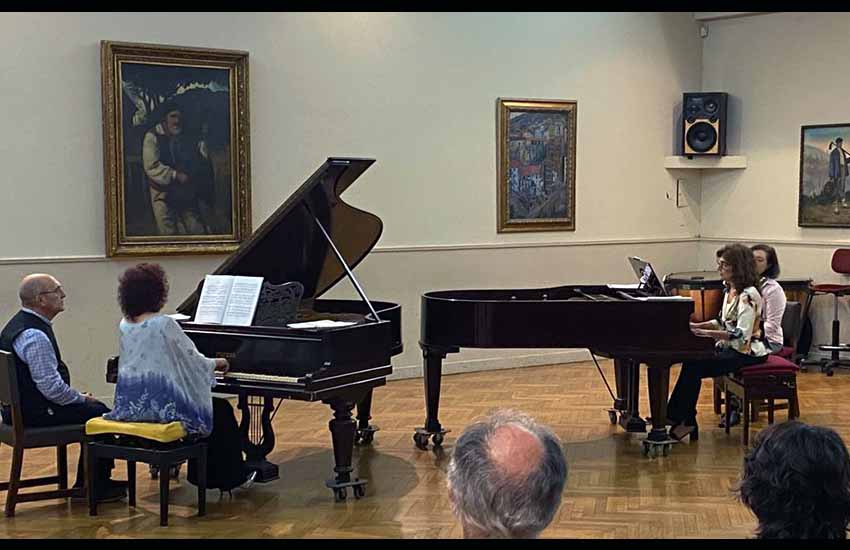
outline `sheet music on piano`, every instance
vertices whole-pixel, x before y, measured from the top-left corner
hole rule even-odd
[[[206,275],[195,316],[195,323],[208,323],[241,326],[250,326],[253,320],[264,277],[220,275]]]

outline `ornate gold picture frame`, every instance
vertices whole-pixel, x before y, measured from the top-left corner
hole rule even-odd
[[[575,169],[577,101],[563,100],[511,99],[499,98],[497,102],[497,161],[498,203],[497,232],[560,231],[575,231]]]
[[[234,252],[251,231],[250,154],[248,52],[149,44],[101,41],[106,243],[106,256],[197,254],[218,254]]]

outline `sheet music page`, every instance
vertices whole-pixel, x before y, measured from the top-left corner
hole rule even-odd
[[[226,325],[249,326],[251,325],[257,306],[263,282],[263,277],[245,276],[234,276],[229,298],[221,322]]]
[[[207,274],[205,278],[204,284],[196,311],[195,318],[195,323],[209,323],[220,324],[223,318],[234,277],[225,275],[211,275]]]

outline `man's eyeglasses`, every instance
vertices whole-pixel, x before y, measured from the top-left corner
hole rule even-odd
[[[58,293],[62,295],[63,296],[65,295],[64,291],[61,286],[59,286],[54,289],[47,291],[43,291],[38,294],[39,295],[49,294]]]

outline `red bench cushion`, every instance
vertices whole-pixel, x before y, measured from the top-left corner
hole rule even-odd
[[[778,355],[769,355],[766,361],[763,363],[742,368],[738,374],[743,377],[760,375],[779,374],[796,374],[799,370],[799,366]]]
[[[790,346],[785,346],[774,354],[785,359],[790,360],[793,356],[794,352],[794,348]]]

